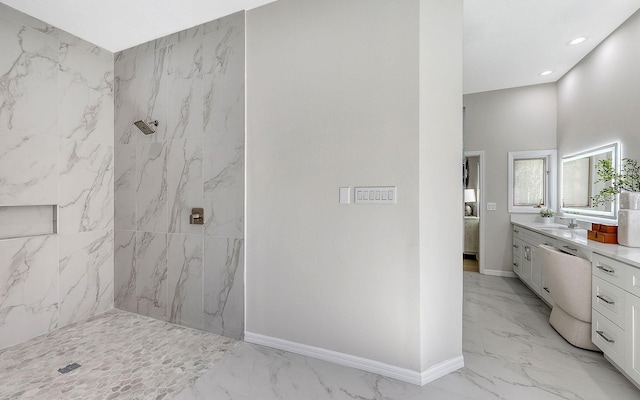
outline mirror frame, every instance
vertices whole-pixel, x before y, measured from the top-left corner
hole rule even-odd
[[[617,212],[618,210],[617,197],[612,203],[611,211],[600,211],[591,209],[562,207],[563,201],[564,163],[591,156],[612,151],[612,161],[618,171],[619,168],[620,146],[618,142],[587,150],[567,156],[562,157],[560,164],[559,185],[559,203],[561,212],[573,218],[581,219],[583,217],[600,218],[610,220],[617,220]]]

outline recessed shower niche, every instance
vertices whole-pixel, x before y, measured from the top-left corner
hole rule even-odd
[[[53,234],[57,234],[57,205],[29,205],[27,206],[0,206],[0,239],[6,239]]]

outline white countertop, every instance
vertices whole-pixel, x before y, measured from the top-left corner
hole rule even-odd
[[[582,247],[587,248],[594,252],[640,268],[640,248],[628,247],[616,244],[607,244],[587,239],[587,229],[568,229],[566,225],[558,224],[546,224],[531,222],[520,222],[512,221],[512,224],[526,228],[547,236],[570,242]]]

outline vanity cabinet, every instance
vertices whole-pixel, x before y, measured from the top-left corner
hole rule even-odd
[[[556,247],[556,239],[547,236],[519,226],[513,225],[513,270],[515,274],[541,298],[552,307],[553,303],[544,276],[540,259],[538,245],[543,244]]]
[[[595,253],[592,260],[592,341],[603,351],[607,358],[611,361],[639,386],[640,384],[640,269],[632,265]]]
[[[625,247],[612,244],[605,244],[588,240],[585,231],[537,227],[541,224],[514,223],[512,227],[513,241],[513,270],[522,281],[551,306],[554,306],[547,288],[539,256],[539,245],[544,244],[555,247],[565,252],[591,261],[592,269],[592,314],[591,339],[596,346],[602,350],[608,360],[613,364],[640,388],[640,254]]]

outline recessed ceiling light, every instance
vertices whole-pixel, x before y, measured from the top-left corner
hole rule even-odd
[[[582,37],[577,37],[567,43],[567,44],[573,46],[571,45],[576,45],[582,43],[587,40],[587,37],[581,36]]]
[[[553,73],[553,71],[549,70],[547,70],[542,72],[538,75],[543,76],[547,76]]]

